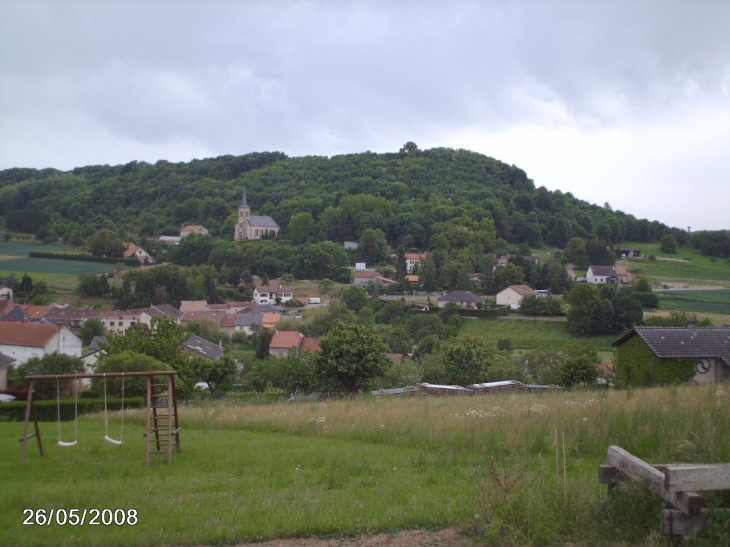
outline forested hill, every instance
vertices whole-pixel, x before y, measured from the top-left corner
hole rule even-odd
[[[434,235],[445,230],[449,237],[470,237],[468,233],[489,232],[492,218],[497,237],[511,244],[525,243],[535,248],[547,244],[563,248],[572,237],[596,239],[608,243],[627,241],[657,241],[670,232],[681,245],[689,235],[684,231],[576,199],[570,194],[536,187],[523,170],[478,153],[442,148],[420,151],[411,142],[398,153],[362,153],[331,157],[289,157],[277,151],[175,163],[160,161],[154,164],[133,161],[125,165],[80,167],[66,172],[53,169],[12,169],[0,171],[0,211],[9,230],[33,233],[45,240],[82,235],[85,239],[102,227],[147,235],[178,234],[181,224],[204,224],[213,235],[231,239],[237,209],[245,186],[253,214],[271,215],[282,227],[285,238],[292,215],[310,213],[315,224],[307,231],[309,240],[357,240],[366,228],[382,229],[391,247],[404,243],[411,249],[427,249]]]

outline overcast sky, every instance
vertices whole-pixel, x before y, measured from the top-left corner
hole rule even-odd
[[[164,160],[176,161],[259,151],[282,151],[291,156],[397,151],[406,141],[415,141],[421,149],[441,146],[473,150],[522,167],[537,184],[636,215],[691,229],[730,229],[730,2],[697,2],[516,1],[262,2],[210,1],[107,2],[98,0],[82,2],[0,2],[0,168],[23,167],[71,169],[76,166]]]

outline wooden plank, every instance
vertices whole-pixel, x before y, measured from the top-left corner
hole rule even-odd
[[[686,535],[696,529],[701,530],[705,524],[705,516],[709,510],[703,509],[700,515],[690,517],[686,515],[679,510],[675,509],[666,509],[662,511],[661,524],[661,532],[666,535]]]
[[[657,487],[661,497],[679,509],[688,516],[695,516],[700,514],[702,506],[702,498],[695,492],[668,492],[664,485],[666,476],[662,472],[618,446],[608,446],[608,462],[625,474],[632,478],[644,480]]]
[[[664,485],[667,491],[672,492],[722,490],[726,490],[730,489],[730,464],[695,464],[697,465],[667,466],[665,470],[665,481]]]
[[[611,465],[599,465],[599,483],[604,484],[612,485],[620,483],[625,482],[629,480],[627,476],[615,467]]]

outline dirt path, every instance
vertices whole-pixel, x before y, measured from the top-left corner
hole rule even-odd
[[[284,539],[252,544],[239,544],[235,547],[242,547],[250,545],[256,545],[256,547],[378,547],[382,546],[395,547],[465,547],[473,544],[462,536],[453,527],[435,532],[417,530],[401,531],[394,536],[388,533],[364,535],[356,539],[347,538],[331,539],[310,538],[294,539]]]

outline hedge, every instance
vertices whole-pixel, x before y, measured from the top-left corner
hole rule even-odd
[[[6,403],[0,403],[0,421],[24,421],[25,417],[26,401],[14,401]],[[36,415],[39,421],[56,421],[58,417],[57,400],[34,401]],[[78,414],[100,412],[104,410],[104,399],[89,399],[79,398],[78,403]],[[61,399],[61,421],[72,421],[75,417],[75,399]],[[141,397],[125,398],[123,408],[142,408],[146,406],[145,398]],[[107,410],[112,411],[121,410],[121,399],[109,398],[107,402]]]
[[[490,306],[490,308],[484,309],[459,309],[458,312],[460,316],[465,317],[488,318],[496,318],[508,315],[509,311],[509,306]],[[430,305],[427,313],[433,314],[437,314],[445,308],[441,308],[436,305]]]
[[[30,252],[28,257],[35,258],[41,258],[61,260],[68,260],[92,262],[114,264],[121,263],[128,266],[138,266],[141,264],[139,260],[133,259],[106,257],[96,256],[85,254],[67,254],[48,252]]]

